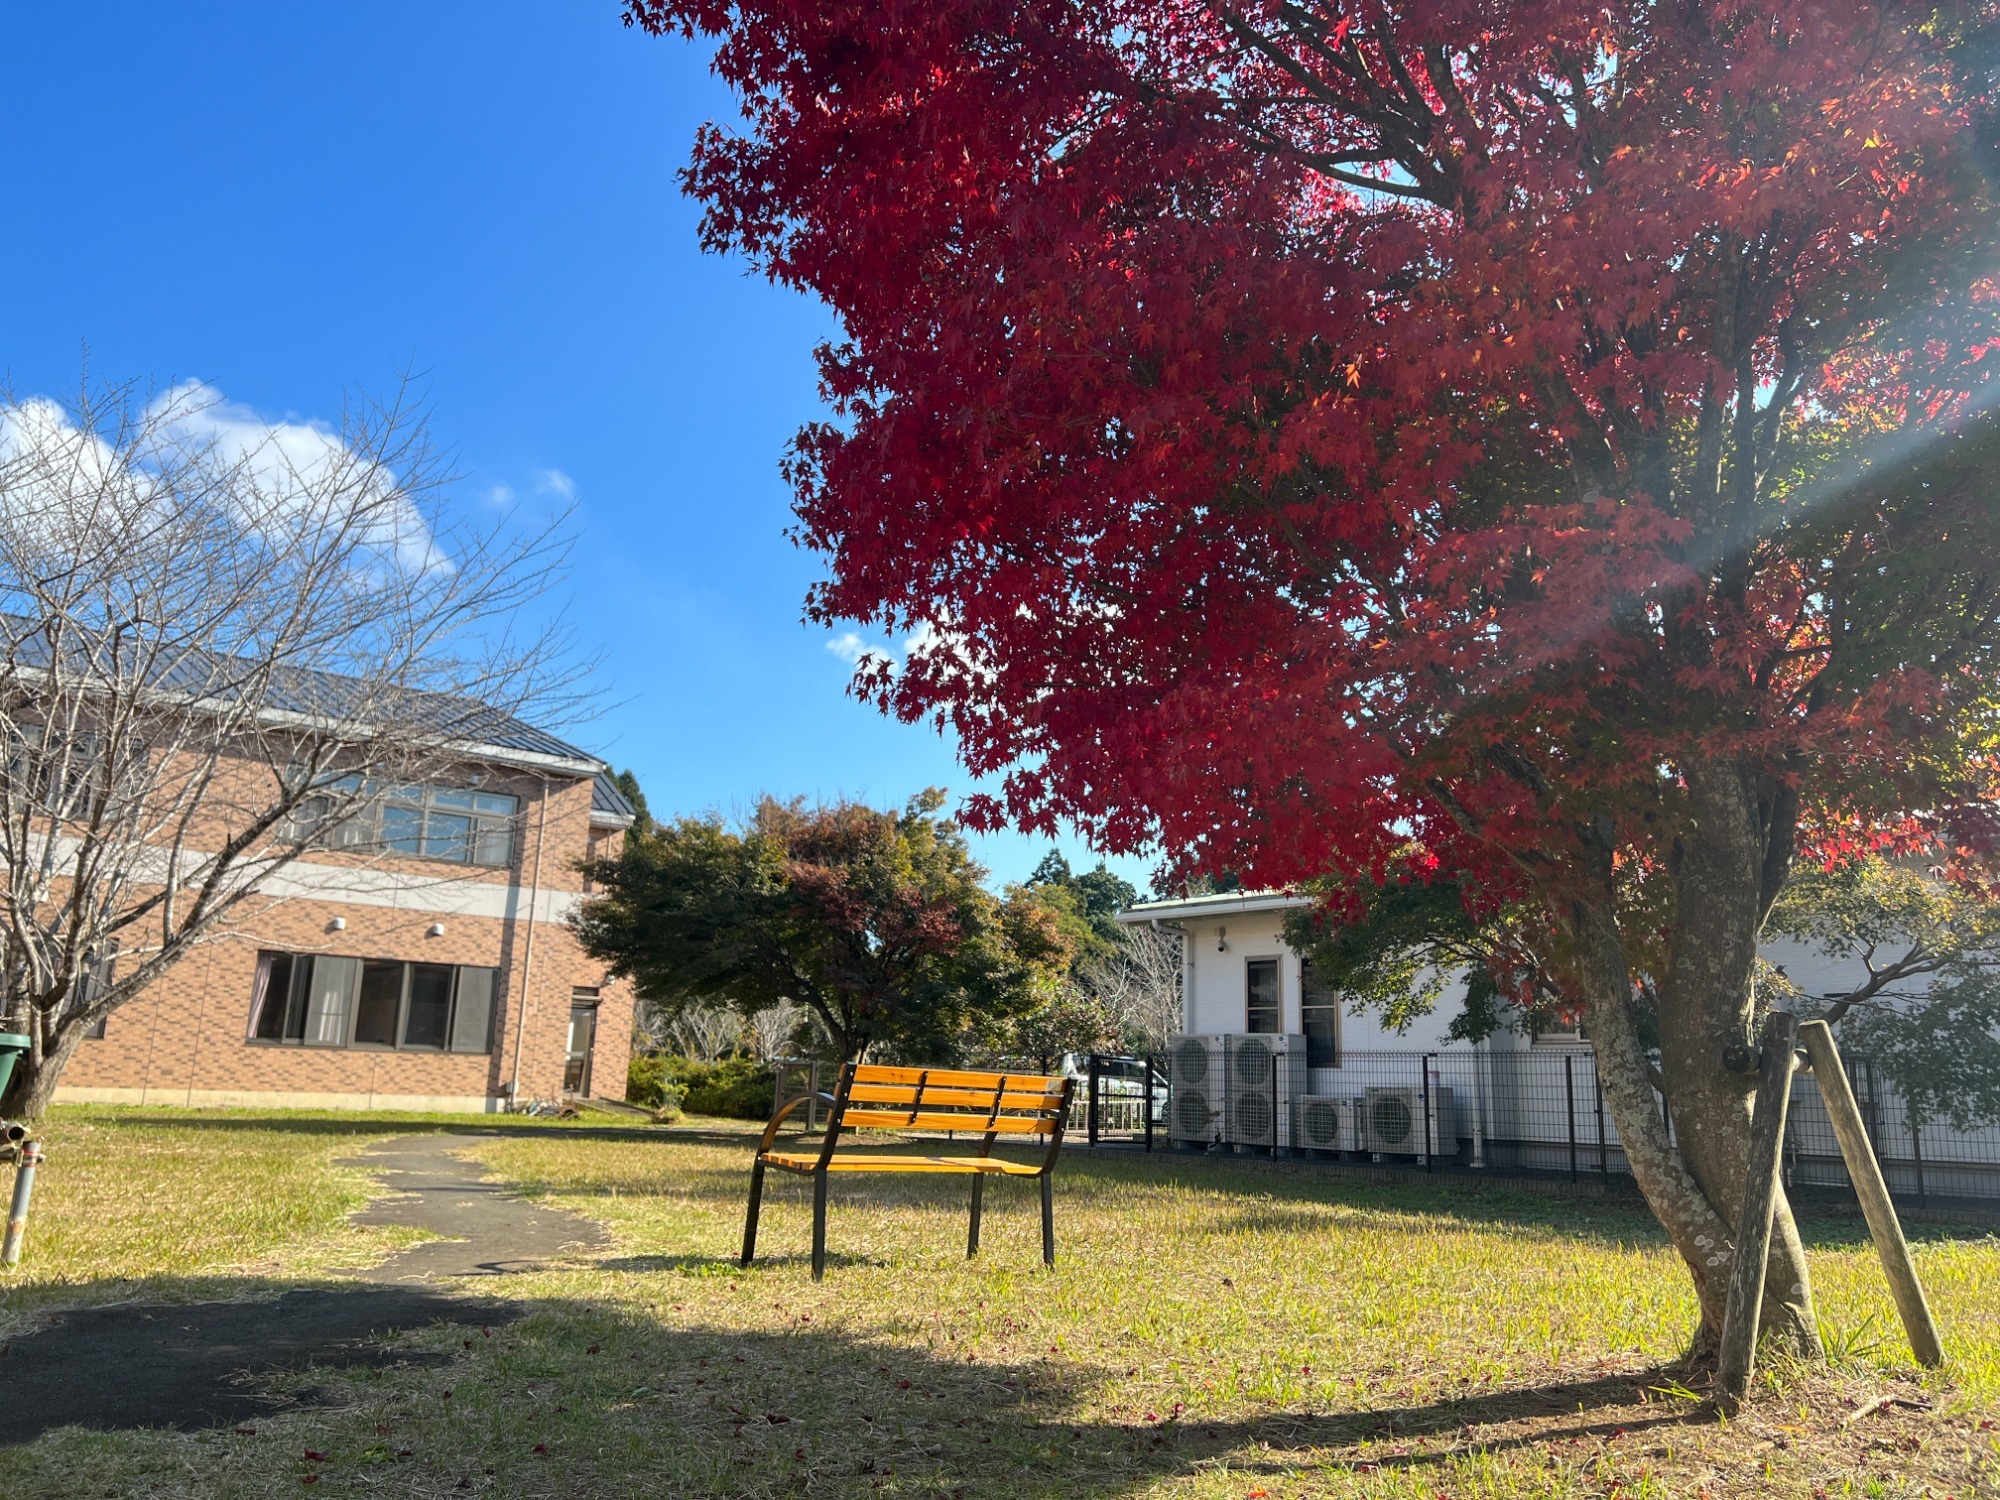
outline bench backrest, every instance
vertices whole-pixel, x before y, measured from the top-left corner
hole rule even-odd
[[[866,1129],[953,1131],[1044,1142],[1060,1136],[1071,1082],[1061,1076],[862,1064],[846,1065],[836,1094],[837,1108],[830,1124],[841,1130]]]

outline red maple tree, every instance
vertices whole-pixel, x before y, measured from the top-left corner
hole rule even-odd
[[[1987,481],[1996,241],[1987,23],[1977,7],[1809,0],[1586,4],[1571,0],[736,0],[634,0],[627,17],[651,31],[712,34],[748,127],[700,134],[687,183],[706,204],[705,239],[826,300],[846,330],[821,363],[836,420],[804,431],[792,459],[802,539],[829,561],[811,613],[921,632],[907,667],[865,666],[859,686],[899,716],[948,723],[970,768],[1004,782],[972,815],[1044,830],[1071,819],[1111,850],[1161,845],[1187,870],[1233,870],[1256,884],[1449,878],[1479,911],[1509,910],[1523,947],[1583,1013],[1632,1169],[1699,1289],[1705,1340],[1718,1330],[1743,1182],[1758,930],[1793,861],[1895,847],[1971,867],[1995,848],[1995,652],[2000,643],[2000,518]],[[1819,1343],[1796,1229],[1781,1211],[1764,1317],[1809,1352]],[[1639,1043],[1638,994],[1658,1008],[1659,1076]],[[1679,1140],[1662,1128],[1654,1081],[1670,1100]]]

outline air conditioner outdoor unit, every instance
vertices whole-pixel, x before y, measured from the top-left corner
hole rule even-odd
[[[1169,1140],[1211,1145],[1222,1138],[1226,1062],[1221,1038],[1207,1035],[1177,1035],[1170,1039],[1168,1053],[1169,1096],[1168,1115]]]
[[[1225,1140],[1238,1146],[1289,1148],[1291,1144],[1291,1102],[1304,1092],[1306,1079],[1306,1039],[1302,1034],[1235,1034],[1227,1037],[1228,1069]]]
[[[1318,1095],[1302,1097],[1295,1101],[1295,1117],[1291,1143],[1294,1148],[1327,1151],[1360,1150],[1354,1126],[1354,1111],[1358,1101],[1340,1097]]]
[[[1450,1087],[1433,1086],[1429,1091],[1430,1127],[1427,1136],[1424,1117],[1425,1090],[1411,1087],[1370,1087],[1360,1102],[1359,1132],[1361,1149],[1380,1155],[1408,1155],[1423,1159],[1430,1155],[1451,1156],[1458,1150],[1455,1113]]]

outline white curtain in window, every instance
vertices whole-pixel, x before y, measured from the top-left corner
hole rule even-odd
[[[258,958],[253,989],[253,1002],[250,1014],[247,1037],[253,1039],[257,1037],[263,1009],[268,998],[275,954],[261,953]]]
[[[348,1043],[362,963],[356,958],[322,956],[314,957],[304,1039],[310,1044],[342,1046]]]

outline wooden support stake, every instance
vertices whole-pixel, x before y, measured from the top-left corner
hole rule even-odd
[[[1798,1030],[1844,1159],[1916,1359],[1926,1367],[1936,1367],[1944,1361],[1940,1337],[1848,1077],[1837,1050],[1830,1026],[1822,1020],[1804,1023]]]
[[[1725,1406],[1732,1407],[1744,1397],[1754,1366],[1776,1201],[1780,1188],[1783,1137],[1798,1043],[1799,1021],[1791,1012],[1772,1011],[1763,1029],[1759,1085],[1755,1098],[1744,1193],[1724,1318],[1718,1366],[1718,1392]]]

